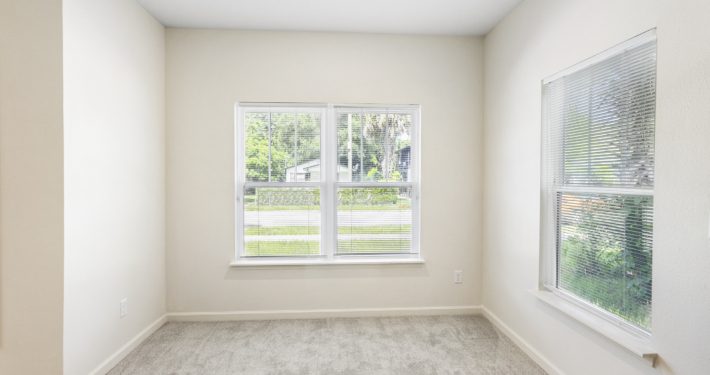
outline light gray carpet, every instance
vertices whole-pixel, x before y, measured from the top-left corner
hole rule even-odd
[[[319,374],[327,375],[392,374],[412,375],[421,374],[518,374],[523,375],[544,374],[546,373],[484,318],[479,316],[433,316],[429,317],[347,318],[326,319],[219,322],[172,322],[163,326],[113,369],[109,374],[153,375],[170,374]]]

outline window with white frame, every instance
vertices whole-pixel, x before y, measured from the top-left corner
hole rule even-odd
[[[419,113],[418,106],[371,106],[245,103],[238,105],[236,170],[237,194],[237,260],[270,259],[341,261],[364,258],[415,259],[419,258],[418,239],[418,151],[417,136]]]
[[[542,281],[546,288],[588,310],[639,333],[650,333],[651,321],[653,229],[654,149],[656,86],[656,32],[650,31],[543,82],[543,133],[542,226],[541,233],[543,258]]]

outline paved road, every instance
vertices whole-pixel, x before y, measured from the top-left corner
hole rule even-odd
[[[249,211],[245,212],[245,221],[247,226],[260,226],[264,227],[283,226],[310,226],[320,222],[320,211],[311,211],[304,210],[300,211]],[[338,215],[338,225],[343,226],[370,226],[404,224],[411,224],[411,210],[393,211],[354,211],[346,213],[342,213]]]

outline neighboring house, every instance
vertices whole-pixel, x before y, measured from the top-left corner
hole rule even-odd
[[[397,151],[398,156],[397,167],[403,181],[408,181],[408,176],[410,171],[411,165],[411,146],[406,146],[401,149]]]
[[[320,179],[320,159],[314,159],[286,169],[286,182],[294,182],[317,181]],[[407,181],[411,166],[411,146],[406,146],[397,151],[397,169],[399,172],[403,181]],[[338,169],[339,179],[341,181],[348,181],[348,167],[341,164]]]
[[[321,164],[320,159],[315,159],[286,169],[286,182],[295,182],[318,181],[320,180],[320,168]],[[338,172],[340,181],[345,180],[348,175],[348,168],[339,164]]]

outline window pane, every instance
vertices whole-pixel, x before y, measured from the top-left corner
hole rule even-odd
[[[649,196],[637,196],[558,193],[559,234],[558,245],[558,287],[570,292],[643,328],[650,329],[651,310],[653,207],[653,198]]]
[[[652,187],[654,178],[654,151],[656,84],[656,42],[651,42],[549,83],[545,88],[549,101],[548,117],[551,128],[561,130],[551,152],[561,163],[562,170],[561,183],[565,185],[590,186]]]
[[[260,187],[245,189],[244,205],[245,211],[244,218],[245,256],[297,256],[316,255],[320,254],[320,188],[271,188]]]
[[[389,113],[385,111],[377,112],[370,112],[362,110],[354,110],[345,112],[338,112],[337,119],[338,143],[338,180],[343,182],[362,181],[411,181],[411,135],[413,118],[412,114],[399,112]]]
[[[341,188],[337,191],[338,196],[337,219],[338,225],[337,244],[337,254],[351,254],[374,253],[382,254],[391,253],[412,253],[412,188],[372,187],[366,188]]]
[[[245,138],[246,180],[252,182],[289,182],[320,181],[321,170],[320,159],[320,137],[321,113],[277,112],[246,112],[245,117]]]

